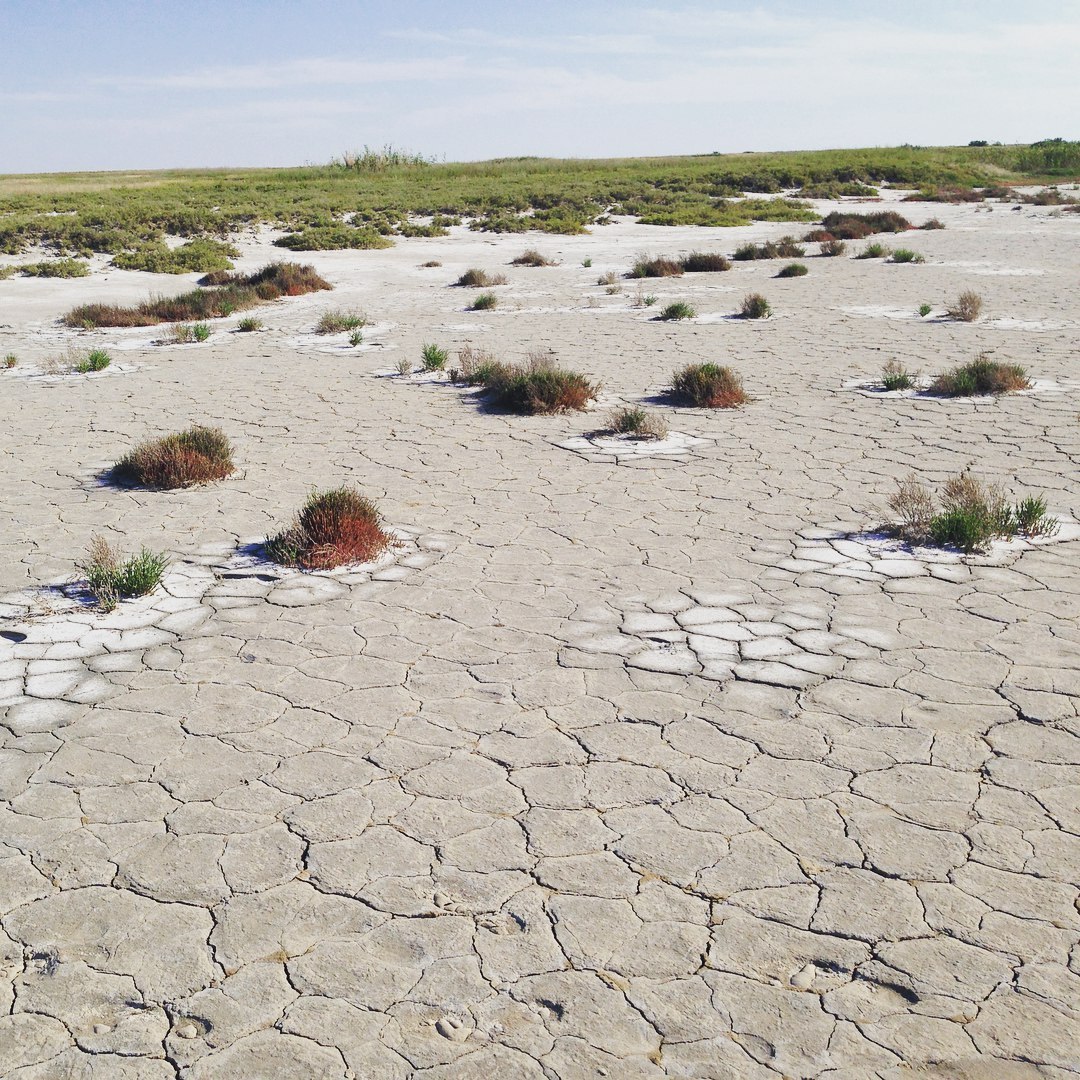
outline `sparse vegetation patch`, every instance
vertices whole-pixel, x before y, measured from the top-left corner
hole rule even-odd
[[[572,411],[582,411],[597,397],[599,387],[590,383],[584,375],[558,366],[554,356],[538,353],[532,354],[524,364],[510,365],[499,362],[488,353],[467,347],[459,352],[462,379],[470,385],[482,387],[488,391],[493,404],[508,411],[523,414],[548,414]]]
[[[966,290],[960,294],[956,301],[947,309],[947,313],[950,318],[958,321],[973,322],[979,317],[983,307],[983,300],[978,294],[970,290]]]
[[[768,318],[772,313],[772,309],[766,298],[760,294],[754,293],[745,296],[740,307],[739,317],[746,319],[761,319]]]
[[[709,363],[687,365],[673,374],[670,392],[675,399],[698,407],[717,408],[733,408],[747,403],[750,399],[744,391],[741,378],[728,367]]]
[[[197,238],[172,249],[162,240],[148,242],[131,251],[118,254],[112,259],[112,265],[121,269],[170,274],[198,272],[230,271],[233,266],[232,259],[239,256],[239,252],[233,245],[208,238]]]
[[[723,272],[731,269],[731,261],[723,255],[716,253],[692,252],[680,260],[680,265],[683,271],[690,273],[713,272]]]
[[[520,255],[511,260],[511,265],[517,266],[540,267],[547,267],[557,265],[555,261],[547,258],[535,249],[528,249]]]
[[[79,568],[85,573],[88,590],[104,611],[112,611],[121,600],[149,594],[159,585],[168,560],[166,555],[142,548],[138,554],[125,559],[122,553],[100,536],[94,536],[88,549],[86,560]]]
[[[331,309],[322,313],[315,327],[315,333],[319,335],[330,335],[363,328],[368,325],[368,320],[365,314],[357,311],[348,311],[341,309]]]
[[[695,318],[697,314],[696,309],[691,305],[685,302],[678,301],[667,305],[656,318],[658,321],[678,321]]]
[[[641,439],[658,440],[666,438],[668,434],[668,425],[660,416],[635,406],[624,406],[613,411],[609,417],[607,431],[612,434],[628,435]]]
[[[883,389],[888,392],[902,391],[915,388],[917,384],[917,375],[910,373],[902,362],[891,358],[883,367],[881,377]]]
[[[790,263],[782,268],[775,277],[782,278],[788,278],[799,277],[807,275],[808,269],[804,264],[798,263]]]
[[[638,257],[631,269],[626,276],[630,278],[654,278],[680,276],[684,273],[684,269],[680,262],[671,258],[661,257],[649,258],[643,255]]]
[[[506,284],[507,280],[505,275],[499,274],[492,275],[481,269],[473,268],[466,271],[453,285],[461,287],[488,287]]]
[[[959,397],[997,395],[1031,388],[1032,384],[1023,366],[1006,364],[990,360],[984,352],[970,363],[955,368],[936,377],[929,388],[929,393],[950,397]]]

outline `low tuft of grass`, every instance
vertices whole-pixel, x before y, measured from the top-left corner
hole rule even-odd
[[[489,287],[507,284],[507,278],[501,274],[492,275],[481,269],[474,268],[467,270],[453,285],[460,287]]]
[[[294,296],[333,288],[311,266],[285,262],[270,264],[249,275],[224,272],[208,276],[213,278],[212,287],[201,288],[173,297],[153,297],[134,307],[124,307],[97,303],[77,306],[64,316],[61,322],[70,327],[81,328],[149,326],[165,322],[183,322],[226,316],[238,311],[286,296]]]
[[[495,293],[486,292],[478,295],[469,306],[469,310],[478,311],[489,310],[495,308],[498,303],[498,298]]]
[[[118,254],[112,259],[112,265],[120,269],[169,274],[226,272],[234,268],[231,259],[238,257],[240,253],[233,245],[208,238],[197,238],[172,249],[162,240],[149,241],[131,251]]]
[[[370,562],[394,545],[393,537],[384,530],[375,504],[352,487],[343,486],[335,489],[313,492],[294,519],[285,529],[266,540],[265,551],[268,558],[280,564],[311,570],[324,570],[350,564]]]
[[[831,213],[822,219],[820,231],[826,232],[837,239],[850,240],[862,239],[876,233],[897,233],[913,229],[912,223],[895,211],[880,211],[866,214],[843,211]]]
[[[608,418],[607,433],[629,435],[639,439],[658,440],[664,439],[668,433],[668,426],[662,417],[635,406],[624,406],[613,411]]]
[[[920,304],[917,310],[919,316],[924,318],[930,314],[932,310],[932,305],[924,302],[925,303]]]
[[[204,343],[211,335],[210,327],[205,323],[196,323],[194,324],[183,324],[175,326],[172,331],[171,336],[166,343],[174,344]]]
[[[855,259],[864,260],[882,258],[886,258],[892,254],[892,249],[882,243],[874,241],[870,243],[860,252],[854,256]]]
[[[597,286],[610,286],[615,284],[619,281],[618,276],[614,271],[609,271],[597,278]]]
[[[685,302],[678,301],[667,305],[656,318],[659,321],[678,321],[695,318],[697,315],[696,309],[691,305]]]
[[[3,359],[3,368],[9,370],[17,366],[18,359],[15,353],[7,353]]]
[[[77,373],[84,374],[101,371],[108,367],[111,362],[111,357],[105,350],[99,349],[89,350],[84,358],[76,362],[74,369]]]
[[[805,276],[808,274],[808,269],[804,264],[798,263],[790,263],[782,268],[776,275],[777,278],[789,278]]]
[[[547,258],[535,249],[529,249],[511,260],[510,265],[518,266],[537,267],[548,267],[558,265],[555,261]]]
[[[94,536],[88,548],[86,561],[79,567],[86,576],[87,589],[94,597],[101,609],[107,612],[115,609],[119,601],[148,594],[158,587],[168,562],[166,554],[153,552],[144,547],[138,554],[125,559],[120,551],[112,546],[101,536]]]
[[[966,290],[960,294],[956,301],[947,309],[947,313],[950,318],[958,321],[973,322],[979,317],[983,308],[983,300],[978,294],[970,290]]]
[[[942,230],[946,228],[945,224],[935,217],[929,220],[918,228],[921,230],[926,231]]]
[[[1059,522],[1048,514],[1045,500],[1040,497],[1029,497],[1016,504],[1010,502],[1001,488],[981,481],[965,471],[947,480],[938,499],[913,473],[898,483],[897,491],[888,500],[889,509],[901,520],[888,528],[910,543],[958,548],[966,554],[985,551],[995,539],[1007,539],[1015,536],[1042,537],[1053,535],[1059,527]]]
[[[364,313],[339,309],[331,309],[322,313],[315,327],[314,333],[321,335],[330,335],[360,329],[368,325],[368,319]]]
[[[750,399],[744,390],[741,378],[728,367],[710,363],[689,365],[673,373],[670,392],[675,399],[698,407],[715,408],[733,408],[747,403]]]
[[[350,347],[359,347],[363,342],[363,334],[362,330],[358,329],[351,332],[348,339]]]
[[[766,298],[760,294],[753,293],[745,296],[740,307],[739,317],[746,319],[763,319],[771,316],[772,310]]]
[[[731,269],[731,261],[723,255],[716,253],[706,253],[694,251],[682,258],[679,263],[684,272],[691,273],[714,272],[723,272]]]
[[[485,352],[467,347],[459,352],[463,380],[470,385],[482,387],[488,391],[493,404],[510,412],[528,415],[543,415],[573,411],[583,411],[598,395],[599,387],[592,384],[580,373],[559,367],[553,356],[533,353],[524,364],[512,365],[504,364]]]
[[[950,397],[960,397],[998,395],[1032,388],[1032,384],[1023,366],[1006,364],[990,360],[984,352],[970,363],[955,368],[936,377],[929,388],[929,393]]]
[[[433,343],[427,343],[422,346],[421,355],[421,362],[424,371],[440,371],[444,369],[449,356],[448,350]]]
[[[442,262],[438,260],[428,260],[421,264],[421,268],[436,268],[442,266]]]
[[[894,358],[889,360],[883,367],[881,377],[883,389],[888,392],[901,391],[915,388],[917,384],[917,375],[909,372],[903,363]]]
[[[819,242],[819,252],[822,257],[838,257],[844,255],[847,249],[846,243],[842,240],[835,237]]]
[[[243,333],[250,333],[259,331],[263,329],[264,324],[257,318],[248,316],[241,319],[237,325],[237,331]]]
[[[235,471],[231,444],[221,429],[196,425],[184,431],[145,441],[118,461],[111,471],[112,478],[118,482],[161,490],[181,488],[226,478]]]
[[[902,248],[898,248],[893,251],[888,261],[892,263],[901,264],[920,264],[925,263],[925,256],[910,249]]]
[[[638,256],[633,266],[626,276],[630,278],[657,278],[681,276],[685,270],[679,261],[665,257],[658,257],[650,258],[643,254]]]

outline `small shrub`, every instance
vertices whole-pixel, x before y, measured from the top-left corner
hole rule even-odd
[[[610,271],[598,277],[597,285],[602,286],[608,286],[616,284],[619,276],[612,271]]]
[[[695,318],[697,314],[696,310],[689,304],[684,302],[679,301],[667,305],[656,318],[661,321],[678,321]]]
[[[184,431],[143,442],[117,462],[110,474],[117,481],[155,489],[175,489],[222,479],[234,473],[231,444],[221,429],[196,425]]]
[[[412,373],[412,363],[408,359],[400,358],[397,363],[395,368],[396,372],[399,376],[406,376]]]
[[[901,215],[893,211],[882,211],[864,214],[843,211],[830,213],[822,220],[821,229],[836,238],[848,240],[862,239],[875,233],[896,233],[913,229],[912,224]]]
[[[580,373],[559,368],[552,356],[533,354],[525,364],[509,365],[498,362],[488,354],[469,349],[459,352],[465,379],[470,385],[480,385],[490,392],[493,403],[511,412],[526,414],[550,414],[574,410],[583,411],[598,394],[599,387],[592,384]]]
[[[608,295],[616,295],[621,294],[623,290],[621,285],[617,284],[613,284],[605,287],[605,293]]]
[[[692,273],[705,272],[723,272],[731,269],[731,262],[724,255],[713,253],[692,252],[680,260],[680,265],[684,272]]]
[[[453,285],[463,287],[488,287],[506,284],[507,280],[503,274],[489,275],[485,270],[473,268],[466,271]]]
[[[819,243],[819,251],[821,256],[826,257],[838,257],[843,255],[847,251],[846,243],[842,240],[834,237]]]
[[[913,474],[899,482],[897,492],[889,499],[889,507],[901,520],[894,528],[895,532],[912,543],[930,543],[944,547],[956,547],[968,554],[985,550],[994,539],[1009,538],[1018,535],[1033,537],[1054,535],[1059,526],[1058,521],[1047,513],[1046,501],[1040,497],[1029,497],[1012,505],[999,487],[985,484],[966,471],[949,479],[942,488],[939,511],[930,492]]]
[[[110,365],[112,359],[105,350],[95,349],[88,352],[86,356],[76,363],[74,370],[81,374],[102,371]]]
[[[94,536],[88,549],[86,562],[79,567],[86,575],[88,590],[103,610],[112,612],[120,600],[149,594],[159,585],[168,561],[166,554],[152,552],[144,547],[138,554],[127,559],[100,536]]]
[[[196,342],[205,342],[210,337],[211,333],[210,327],[205,323],[197,323],[192,326],[192,334]]]
[[[625,406],[615,410],[610,416],[607,430],[612,433],[630,435],[642,439],[658,440],[666,438],[668,431],[668,426],[662,418],[639,407]]]
[[[798,263],[790,263],[782,268],[775,277],[782,278],[788,278],[799,277],[807,275],[808,269],[804,264]]]
[[[761,294],[754,293],[746,295],[742,302],[739,314],[742,319],[761,319],[769,317],[772,313],[769,303]]]
[[[539,267],[547,267],[557,265],[554,261],[548,259],[535,249],[528,249],[520,255],[511,260],[510,265],[518,266]]]
[[[89,276],[90,272],[89,266],[81,260],[72,258],[63,258],[22,265],[17,269],[22,276],[28,276],[48,278],[79,278]]]
[[[700,407],[715,408],[733,408],[746,403],[749,399],[743,388],[741,378],[729,368],[711,363],[687,365],[673,374],[670,392],[675,399]]]
[[[351,487],[343,487],[325,491],[314,491],[289,526],[266,541],[265,550],[268,557],[279,564],[323,570],[353,563],[368,563],[393,546],[395,540],[382,528],[380,516],[373,502]]]
[[[737,261],[752,261],[779,257],[779,251],[776,244],[770,241],[760,245],[748,243],[739,246],[733,254],[733,259]]]
[[[469,310],[477,311],[488,310],[495,308],[498,302],[498,298],[494,293],[486,292],[478,295],[469,307]]]
[[[363,334],[361,330],[353,330],[348,339],[351,347],[359,347],[363,342]]]
[[[892,249],[886,245],[875,241],[867,245],[855,258],[861,260],[869,259],[886,258],[892,253]]]
[[[1032,384],[1023,367],[991,361],[985,353],[979,355],[974,361],[937,376],[929,388],[931,393],[949,397],[996,395],[1030,388]]]
[[[425,371],[439,371],[444,369],[449,355],[448,351],[433,343],[422,345],[421,356],[422,366]]]
[[[791,236],[785,236],[780,238],[775,245],[776,256],[786,258],[800,258],[805,256],[805,249]]]
[[[363,313],[338,309],[330,309],[321,315],[315,327],[315,333],[321,335],[327,335],[360,329],[368,325],[368,319]]]
[[[429,260],[421,264],[421,268],[435,268],[443,266],[440,260]]]
[[[591,258],[584,258],[581,265],[585,268],[589,268],[592,266],[593,262]]]
[[[232,270],[232,258],[238,257],[239,251],[232,245],[208,238],[198,238],[171,249],[163,240],[150,241],[129,252],[124,252],[113,257],[112,265],[121,269],[142,271],[154,273],[179,274],[193,272],[212,273]]]
[[[273,241],[274,245],[294,251],[334,250],[352,249],[357,250],[385,249],[393,246],[393,240],[370,227],[359,228],[341,224],[335,224],[330,226],[309,228],[298,232],[282,236]]]
[[[174,327],[170,338],[166,339],[166,343],[179,344],[187,344],[207,341],[211,332],[209,326],[203,322],[196,324],[182,324]]]
[[[12,369],[18,364],[18,357],[13,353],[7,353],[3,360],[3,365],[5,369]]]
[[[957,321],[974,322],[979,316],[983,307],[983,300],[975,291],[968,290],[961,293],[952,306],[947,309],[948,316]]]
[[[649,258],[644,255],[640,255],[626,276],[630,278],[656,278],[681,276],[685,270],[679,261],[664,257]]]
[[[924,231],[942,230],[946,228],[943,222],[936,218],[932,218],[918,228]]]
[[[924,318],[932,312],[932,306],[928,303],[922,303],[917,310],[920,317]]]
[[[925,263],[925,258],[922,254],[909,249],[900,248],[893,251],[891,256],[888,261],[899,264],[904,264],[908,263],[917,264]]]
[[[890,392],[907,390],[916,387],[916,376],[909,372],[901,362],[895,359],[891,359],[884,366],[882,370],[882,384],[885,391]]]
[[[263,323],[258,319],[250,316],[242,319],[238,322],[237,327],[238,332],[247,333],[256,332],[263,329]]]

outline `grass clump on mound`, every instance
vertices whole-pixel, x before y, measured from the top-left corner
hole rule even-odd
[[[368,319],[363,313],[338,309],[331,309],[324,312],[320,317],[315,327],[315,333],[319,335],[327,335],[360,329],[368,325]]]
[[[257,332],[263,329],[263,323],[258,318],[248,316],[241,319],[238,323],[236,328],[239,333],[248,333]]]
[[[548,267],[558,265],[555,261],[547,258],[535,249],[528,249],[520,255],[511,260],[510,265],[518,266],[537,267]]]
[[[991,361],[984,352],[968,364],[957,367],[936,377],[929,388],[930,393],[950,397],[959,397],[997,395],[1031,388],[1032,384],[1023,367]]]
[[[668,426],[662,417],[635,406],[625,406],[613,411],[608,420],[607,433],[627,435],[640,439],[663,440],[668,434]]]
[[[902,248],[895,249],[887,261],[898,264],[920,264],[925,263],[925,256],[910,249]]]
[[[860,253],[854,256],[855,259],[864,260],[882,258],[886,258],[892,254],[892,250],[888,246],[878,242],[872,242],[865,247]]]
[[[944,484],[939,501],[913,473],[898,483],[898,488],[887,504],[901,522],[890,527],[891,531],[911,543],[958,548],[968,554],[986,550],[994,539],[1007,539],[1019,535],[1027,537],[1051,536],[1058,530],[1058,521],[1047,513],[1046,501],[1040,497],[1029,497],[1018,503],[1010,503],[1000,487],[983,483],[966,471],[951,478]]]
[[[776,275],[777,278],[789,278],[805,276],[808,274],[808,269],[804,264],[798,263],[790,263],[782,268]]]
[[[847,240],[862,239],[876,233],[896,233],[910,230],[915,227],[902,215],[894,211],[880,211],[865,214],[849,212],[833,212],[823,218],[818,232],[823,231],[838,239]]]
[[[700,407],[715,408],[733,408],[747,403],[749,398],[745,391],[740,377],[728,367],[709,363],[687,365],[673,374],[670,392],[675,399]]]
[[[953,305],[947,309],[947,313],[950,318],[958,321],[973,322],[980,316],[983,306],[983,300],[978,294],[970,290],[961,293]]]
[[[691,305],[685,302],[678,301],[667,305],[656,318],[657,321],[680,321],[697,317],[696,309]]]
[[[468,310],[479,311],[494,309],[498,303],[498,298],[495,293],[486,292],[478,295],[469,306]]]
[[[17,269],[21,276],[48,278],[64,278],[68,279],[85,277],[90,275],[90,268],[84,261],[73,258],[62,258],[20,265]]]
[[[639,256],[626,276],[630,278],[655,278],[681,276],[684,272],[684,267],[679,261],[665,257],[649,258],[645,256]]]
[[[87,588],[104,611],[113,611],[120,600],[146,595],[158,587],[168,562],[166,555],[142,548],[139,554],[125,559],[121,553],[100,536],[94,536],[88,549],[85,563],[79,567],[86,575]]]
[[[679,264],[683,271],[690,273],[711,272],[723,272],[731,269],[731,261],[724,256],[716,253],[692,252],[681,259]]]
[[[199,238],[172,249],[162,241],[154,241],[144,244],[132,251],[119,254],[113,258],[112,265],[120,269],[143,271],[154,273],[177,274],[193,272],[218,272],[231,270],[233,266],[231,259],[239,256],[239,251],[230,244],[206,238]]]
[[[771,316],[772,310],[766,298],[760,294],[753,293],[745,296],[740,307],[739,317],[746,319],[763,319]]]
[[[462,379],[470,385],[482,387],[489,392],[493,404],[508,411],[525,415],[550,414],[572,411],[584,411],[597,396],[599,387],[592,384],[580,373],[558,367],[554,357],[544,354],[532,354],[524,364],[510,365],[497,361],[490,354],[468,347],[459,352]]]
[[[181,488],[225,478],[235,472],[231,444],[221,429],[196,425],[186,430],[143,442],[117,462],[111,471],[112,478],[122,483],[163,490]]]
[[[908,371],[902,363],[894,358],[889,360],[883,367],[881,378],[883,389],[887,392],[901,391],[915,388],[917,384],[917,376]]]
[[[324,570],[344,565],[371,561],[393,546],[394,538],[382,528],[380,516],[374,503],[349,486],[344,486],[331,490],[313,492],[290,525],[265,541],[265,554],[274,562],[303,569]]]
[[[343,250],[347,249],[358,250],[386,249],[393,246],[394,241],[372,228],[357,228],[342,224],[319,227],[313,227],[280,237],[272,242],[275,246],[295,251]]]
[[[149,326],[164,322],[186,322],[228,316],[235,312],[286,296],[294,296],[333,288],[311,266],[285,262],[271,264],[249,275],[221,272],[209,276],[212,280],[202,279],[210,288],[201,288],[173,297],[154,297],[134,307],[123,307],[98,303],[78,306],[66,314],[62,320],[65,325],[78,328]]]
[[[459,277],[453,284],[459,287],[488,287],[506,284],[507,280],[505,276],[501,274],[492,275],[480,268],[471,268]]]

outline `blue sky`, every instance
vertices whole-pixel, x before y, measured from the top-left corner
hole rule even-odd
[[[389,144],[454,161],[516,155],[599,156],[966,142],[976,138],[1020,143],[1053,136],[1078,137],[1075,103],[1080,36],[1080,3],[823,0],[811,3],[566,2],[521,2],[249,0],[0,0],[0,172],[320,163],[351,149]]]

